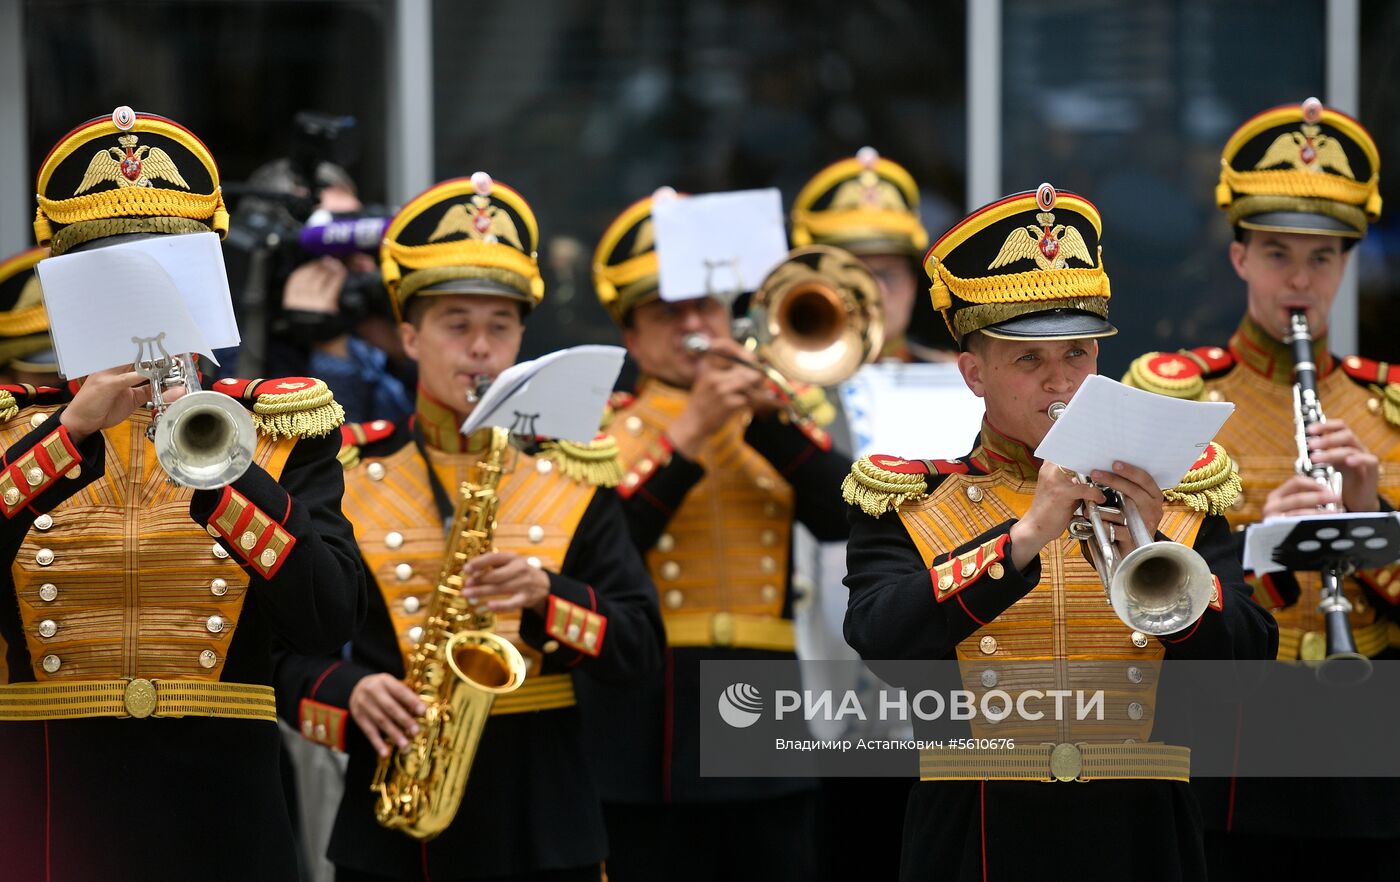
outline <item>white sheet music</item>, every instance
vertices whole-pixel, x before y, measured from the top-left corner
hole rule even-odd
[[[924,458],[957,458],[974,447],[984,411],[983,401],[970,392],[954,362],[920,364],[882,363],[865,366],[838,389],[852,435],[852,455],[857,457],[875,453]]]
[[[598,433],[603,411],[621,368],[625,352],[620,346],[582,345],[554,352],[533,360],[514,365],[500,374],[463,424],[461,430],[465,435],[485,426],[506,428],[521,434],[580,442],[590,442]]]
[[[1227,402],[1201,402],[1176,399],[1127,386],[1103,376],[1094,375],[1087,378],[1036,450],[1036,456],[1085,475],[1094,470],[1109,471],[1117,460],[1148,470],[1161,489],[1176,486],[1232,413],[1235,405]]]

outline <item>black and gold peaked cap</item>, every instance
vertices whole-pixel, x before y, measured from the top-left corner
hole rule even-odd
[[[389,223],[380,247],[381,272],[398,318],[405,318],[407,304],[415,295],[470,294],[502,296],[535,307],[543,300],[544,286],[537,259],[538,227],[530,206],[518,192],[479,170],[468,178],[451,179],[435,185],[411,200]]]
[[[913,178],[904,167],[879,155],[875,149],[867,146],[858,151],[855,156],[838,161],[818,172],[798,193],[791,211],[791,240],[794,247],[818,244],[838,246],[856,254],[908,254],[917,258],[928,248],[928,234],[919,217],[919,191]]]
[[[0,262],[0,366],[15,363],[17,367],[37,372],[57,370],[49,334],[49,323],[38,278],[34,268],[39,261],[48,256],[48,248],[35,247]]]
[[[602,235],[593,257],[593,273],[595,292],[600,303],[618,325],[622,325],[627,314],[634,308],[659,296],[659,265],[651,210],[658,200],[682,197],[669,187],[660,187],[650,196],[639,200],[626,208],[611,222]]]
[[[1244,123],[1228,140],[1222,153],[1220,178],[1216,190],[1217,203],[1231,224],[1248,229],[1328,235],[1357,239],[1365,235],[1368,223],[1379,219],[1382,201],[1379,191],[1379,154],[1373,138],[1359,122],[1340,112],[1324,107],[1318,99],[1310,98],[1300,104],[1283,105],[1261,112]]]
[[[1052,340],[1103,337],[1117,332],[1107,320],[1110,283],[1102,267],[1100,246],[1101,220],[1095,205],[1071,192],[1057,192],[1048,182],[1037,189],[1009,196],[981,208],[942,235],[924,257],[924,267],[932,282],[929,294],[960,347],[968,334],[977,331],[999,338]]]
[[[168,119],[119,106],[111,115],[85,122],[60,139],[41,164],[36,183],[38,207],[34,225],[38,245],[49,245],[56,256],[86,241],[127,233],[190,233],[216,231],[221,237],[227,232],[229,217],[223,201],[216,162],[201,140],[183,126]]]

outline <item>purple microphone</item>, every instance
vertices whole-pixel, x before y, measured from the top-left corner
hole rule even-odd
[[[300,245],[306,253],[316,255],[342,256],[358,252],[374,254],[377,250],[390,219],[385,217],[362,217],[331,220],[320,224],[307,224],[300,233]]]

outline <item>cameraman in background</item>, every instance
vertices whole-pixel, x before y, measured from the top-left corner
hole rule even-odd
[[[388,210],[367,211],[358,198],[355,184],[341,166],[324,158],[344,156],[353,119],[302,113],[296,117],[297,135],[292,158],[275,160],[257,169],[246,184],[230,189],[242,197],[235,207],[229,241],[230,263],[245,269],[234,290],[244,321],[244,344],[239,354],[239,372],[250,375],[317,376],[325,381],[345,408],[347,421],[400,420],[412,413],[416,371],[401,350],[396,327],[374,256],[389,214]]]

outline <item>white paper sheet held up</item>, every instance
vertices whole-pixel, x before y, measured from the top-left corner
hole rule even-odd
[[[852,455],[857,457],[877,453],[914,457],[952,458],[963,455],[974,446],[984,412],[983,402],[968,389],[956,365],[952,363],[878,363],[863,367],[838,389],[852,436]]]
[[[668,199],[655,202],[652,211],[659,270],[659,295],[663,300],[674,301],[712,295],[732,295],[755,290],[770,271],[787,256],[787,243],[779,190],[771,189],[714,193],[680,199]]]
[[[218,237],[213,232],[159,237],[45,259],[37,266],[55,346],[64,376],[73,377],[131,362],[136,351],[131,336],[153,337],[165,331],[165,346],[170,353],[199,352],[213,358],[212,349],[236,346],[240,341]],[[185,322],[198,331],[190,336]]]
[[[598,433],[603,411],[622,365],[625,350],[616,346],[584,345],[562,350],[511,367],[501,373],[463,424],[461,430],[465,435],[485,426],[507,428],[522,434],[580,442],[590,442]]]
[[[1122,461],[1146,469],[1162,489],[1176,486],[1234,410],[1232,403],[1186,401],[1139,390],[1102,376],[1092,375],[1084,381],[1061,417],[1053,425],[1035,452],[1035,456],[1084,474],[1096,469],[1110,472],[1114,461]]]

